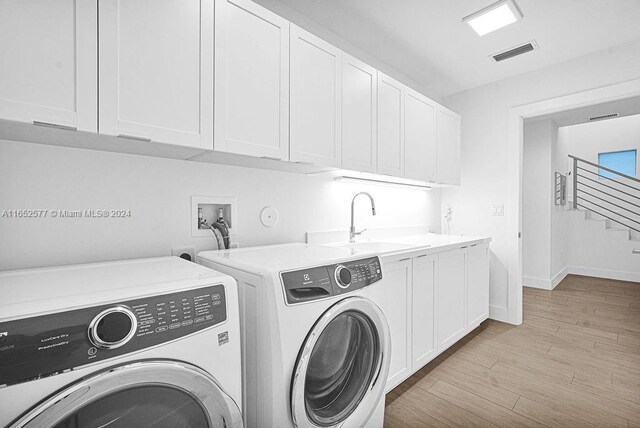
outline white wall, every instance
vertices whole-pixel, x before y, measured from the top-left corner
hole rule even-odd
[[[570,244],[570,226],[568,206],[555,205],[555,172],[567,175],[566,166],[567,153],[560,149],[558,141],[559,128],[551,119],[539,120],[525,121],[524,132],[523,158],[522,197],[522,241],[523,285],[551,290],[565,276],[568,264]]]
[[[628,232],[607,230],[607,226],[603,220],[585,220],[585,211],[567,211],[570,216],[570,243],[571,247],[567,270],[568,273],[638,282],[640,282],[640,254],[632,254],[632,250],[640,250],[640,240],[629,240]]]
[[[551,250],[550,254],[551,264],[550,274],[551,286],[553,288],[564,278],[569,261],[571,247],[570,242],[570,230],[571,218],[568,208],[570,207],[568,196],[566,206],[555,205],[555,198],[552,202],[551,209]],[[568,171],[564,166],[568,158],[568,154],[563,147],[560,146],[560,128],[555,127],[551,136],[552,172],[553,176],[552,181],[554,195],[555,197],[555,172],[566,175]],[[567,180],[567,187],[571,181],[568,175]]]
[[[551,272],[550,250],[551,246],[551,208],[554,203],[553,198],[552,143],[552,135],[557,133],[557,128],[550,119],[524,124],[522,202],[522,241],[523,275],[525,285],[550,278]]]
[[[640,256],[631,254],[632,249],[640,249],[640,240],[628,241],[628,235],[623,232],[604,231],[607,226],[620,227],[610,223],[586,221],[578,214],[571,217],[570,234],[568,241],[570,252],[568,263],[569,271],[621,279],[640,281]],[[608,120],[559,128],[558,153],[559,154],[557,167],[569,170],[573,167],[565,155],[570,154],[597,163],[598,153],[636,149],[640,153],[640,114]],[[636,210],[636,215],[607,204],[608,208],[618,211],[629,217],[640,220],[640,211]],[[634,208],[606,195],[604,198],[623,206]],[[640,173],[640,159],[637,159],[636,171]],[[640,196],[640,192],[634,192],[626,187],[622,189]],[[638,238],[640,234],[631,232],[631,236]],[[632,200],[621,193],[615,193],[619,196]],[[593,219],[603,218],[596,215],[589,215]]]
[[[509,140],[508,116],[510,108],[592,89],[638,78],[640,67],[640,40],[519,76],[467,91],[445,98],[444,103],[450,108],[462,115],[462,149],[461,184],[459,188],[442,190],[442,203],[453,207],[451,233],[481,234],[492,235],[491,294],[492,317],[506,319],[508,303],[508,273],[506,264],[508,257],[507,218],[490,216],[491,204],[506,204],[508,184],[506,160]]]
[[[404,187],[356,184],[297,174],[68,148],[0,140],[0,212],[4,209],[130,209],[133,217],[120,219],[58,218],[54,219],[0,218],[0,270],[47,266],[153,256],[169,255],[171,247],[194,244],[198,250],[212,249],[213,238],[191,238],[191,195],[210,196],[236,196],[238,201],[238,240],[242,246],[304,241],[306,231],[348,229],[351,197],[359,191],[370,191],[376,200],[377,216],[373,218],[364,198],[357,203],[356,224],[358,228],[391,227],[405,225],[431,225],[431,230],[440,231],[440,190],[428,191]],[[260,210],[267,205],[276,207],[280,214],[278,225],[271,229],[264,228],[259,221]]]
[[[564,127],[561,128],[561,137],[559,143],[563,151],[581,158],[597,163],[599,153],[616,151],[633,150],[640,152],[640,114],[618,118]],[[640,157],[637,157],[636,174],[640,173]],[[570,166],[567,159],[561,166],[568,169]]]
[[[523,165],[523,225],[523,282],[525,286],[553,289],[567,273],[589,274],[620,279],[634,279],[640,277],[640,258],[631,254],[631,248],[640,248],[640,242],[628,242],[628,236],[621,232],[607,232],[607,223],[589,221],[600,217],[590,214],[585,221],[585,213],[572,213],[568,211],[571,201],[571,189],[566,207],[554,205],[554,175],[556,171],[565,174],[572,170],[572,162],[568,157],[569,153],[596,163],[598,159],[598,153],[634,149],[638,150],[640,145],[640,115],[558,128],[551,119],[525,121],[524,130]],[[617,200],[608,198],[619,204]]]
[[[570,154],[598,164],[598,153],[631,150],[636,150],[640,154],[640,115],[633,115],[624,117],[602,121],[569,126],[560,128],[558,150],[566,156],[558,160],[557,167],[568,171],[572,170],[572,162],[566,154]],[[604,205],[608,208],[640,222],[640,210],[634,210],[635,214],[631,213],[613,205]],[[601,195],[606,200],[630,209],[635,208],[614,198]],[[609,182],[608,184],[640,197],[640,191],[634,191],[626,187]],[[640,156],[636,160],[636,175],[640,174]],[[569,200],[573,198],[573,190],[570,179],[569,194]],[[619,197],[630,199],[622,193],[614,192]],[[633,236],[640,237],[640,233],[634,231]],[[595,172],[595,168],[591,167],[589,169]]]

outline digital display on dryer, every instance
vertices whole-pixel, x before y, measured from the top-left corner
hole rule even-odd
[[[324,266],[314,267],[280,273],[287,304],[295,304],[313,301],[332,296],[345,294],[378,282],[382,279],[381,263],[378,256]],[[349,279],[348,283],[345,283],[345,279]],[[341,284],[337,280],[341,278]]]
[[[0,387],[53,375],[84,365],[151,347],[177,339],[224,322],[227,318],[227,309],[224,285],[220,284],[181,292],[143,298],[52,314],[0,323]],[[89,327],[98,314],[113,307],[122,307],[134,313],[137,323],[137,328],[131,339],[122,346],[112,349],[102,349],[89,339]]]

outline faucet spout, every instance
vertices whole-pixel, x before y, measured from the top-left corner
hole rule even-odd
[[[351,243],[355,242],[355,237],[364,231],[356,232],[354,222],[354,212],[355,202],[356,198],[360,195],[366,195],[369,199],[371,203],[372,215],[376,216],[375,202],[373,198],[370,193],[364,192],[358,192],[353,198],[351,204],[351,214],[350,237],[350,241]]]

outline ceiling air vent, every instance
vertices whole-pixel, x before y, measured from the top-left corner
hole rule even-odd
[[[591,117],[590,116],[589,121],[596,121],[608,119],[617,117],[620,115],[617,113],[611,113],[613,114],[609,114]]]
[[[507,50],[490,56],[491,60],[495,62],[499,62],[521,55],[525,53],[530,52],[539,48],[535,40],[534,40],[527,43]]]

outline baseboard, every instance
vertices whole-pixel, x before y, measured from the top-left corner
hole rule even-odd
[[[554,289],[569,273],[569,268],[570,267],[566,266],[552,278],[551,283],[551,289]]]
[[[597,268],[582,267],[576,266],[568,266],[568,274],[573,274],[587,276],[610,279],[635,282],[640,282],[640,273],[638,272],[617,271]]]
[[[508,308],[499,306],[495,306],[491,305],[490,308],[490,314],[489,318],[493,319],[494,320],[504,322],[508,322]]]
[[[548,280],[540,278],[531,277],[523,276],[523,285],[527,287],[542,289],[548,290],[552,290],[554,286],[552,283],[552,280]]]

